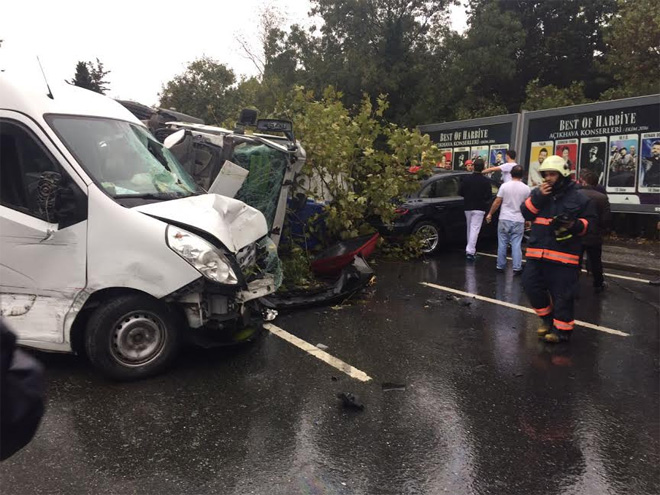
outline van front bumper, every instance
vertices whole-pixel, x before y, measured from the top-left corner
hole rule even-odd
[[[253,307],[259,306],[258,299],[276,291],[275,277],[270,274],[266,274],[260,278],[252,281],[243,287],[237,286],[233,287],[214,283],[202,278],[168,296],[166,301],[179,306],[183,311],[189,326],[194,329],[206,326],[217,329],[230,325],[231,321],[240,319],[244,316],[247,304]]]

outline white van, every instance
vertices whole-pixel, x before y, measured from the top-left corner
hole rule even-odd
[[[23,345],[50,351],[85,352],[94,365],[115,379],[133,379],[157,373],[172,361],[183,338],[197,330],[231,343],[251,338],[261,327],[262,311],[257,299],[276,290],[281,274],[275,246],[268,236],[267,222],[261,212],[235,199],[203,192],[169,151],[150,134],[144,125],[121,105],[105,96],[64,84],[50,89],[43,82],[33,90],[0,72],[0,311]]]

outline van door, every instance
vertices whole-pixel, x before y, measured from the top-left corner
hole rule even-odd
[[[24,344],[49,349],[68,349],[64,331],[72,324],[66,318],[77,296],[86,287],[87,203],[86,186],[38,125],[22,114],[0,110],[0,313]]]

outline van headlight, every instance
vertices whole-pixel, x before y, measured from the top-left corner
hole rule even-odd
[[[238,280],[226,256],[217,248],[202,238],[185,230],[169,225],[166,234],[168,246],[207,278],[213,281],[224,284],[237,284]]]

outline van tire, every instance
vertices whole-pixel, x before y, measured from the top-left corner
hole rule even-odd
[[[103,304],[90,316],[85,333],[85,350],[92,364],[105,375],[115,380],[128,381],[155,375],[163,371],[172,363],[180,348],[180,328],[182,321],[172,309],[162,302],[147,295],[136,294],[118,297]]]

